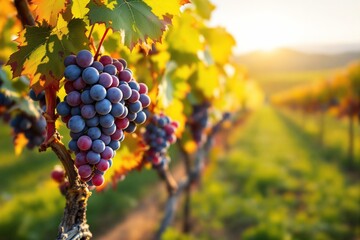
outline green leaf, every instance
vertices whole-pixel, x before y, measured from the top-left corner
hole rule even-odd
[[[20,44],[18,51],[12,54],[7,64],[11,66],[13,73],[13,78],[24,74],[30,78],[30,86],[38,93],[50,86],[57,88],[59,87],[59,80],[62,79],[64,70],[63,59],[71,53],[76,53],[82,49],[88,49],[87,45],[88,41],[85,34],[86,29],[83,21],[79,19],[73,19],[68,24],[60,15],[56,28],[51,28],[47,23],[43,22],[40,26],[30,27],[26,27],[20,34],[18,41]]]
[[[91,24],[100,23],[104,23],[106,27],[111,28],[115,31],[121,31],[124,37],[124,44],[131,49],[138,43],[143,43],[147,44],[152,42],[161,41],[161,37],[165,29],[166,25],[165,21],[160,20],[151,10],[151,9],[147,4],[142,1],[136,0],[116,0],[111,2],[107,5],[98,1],[91,1],[88,5],[89,10],[88,16]]]

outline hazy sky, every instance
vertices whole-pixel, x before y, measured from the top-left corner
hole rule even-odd
[[[238,45],[236,49],[237,52],[243,52],[260,49],[261,50],[267,50],[281,46],[290,46],[322,44],[355,43],[360,43],[360,0],[211,0],[217,7],[212,16],[211,25],[223,25],[235,36]]]

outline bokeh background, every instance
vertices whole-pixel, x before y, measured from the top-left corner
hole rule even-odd
[[[217,137],[209,157],[209,161],[200,184],[194,187],[192,202],[192,233],[188,235],[181,234],[181,210],[177,215],[174,225],[166,233],[163,239],[235,239],[258,240],[331,240],[360,240],[360,129],[359,125],[360,67],[360,0],[324,0],[310,1],[260,0],[248,1],[212,0],[215,8],[209,21],[210,26],[223,26],[235,37],[236,43],[234,61],[245,69],[249,84],[247,90],[256,97],[240,120],[230,125]],[[20,156],[15,155],[10,126],[0,123],[0,239],[48,239],[55,235],[62,215],[65,202],[56,183],[50,178],[50,172],[59,162],[53,152],[40,153],[26,149]],[[114,237],[119,232],[139,232],[148,225],[155,228],[162,214],[160,210],[166,198],[166,193],[155,172],[145,169],[140,172],[132,172],[112,190],[93,194],[89,201],[88,210],[89,223],[96,239],[131,239]],[[179,149],[171,148],[172,169],[180,175],[182,166],[176,159],[180,157]],[[64,142],[70,140],[63,125],[60,129],[64,136]]]

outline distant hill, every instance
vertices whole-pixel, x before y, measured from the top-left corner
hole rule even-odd
[[[281,72],[292,72],[313,71],[331,69],[344,67],[349,63],[356,60],[360,60],[360,52],[349,52],[337,54],[316,54],[306,53],[295,50],[284,48],[269,52],[257,51],[243,55],[236,56],[236,61],[243,65],[245,65],[249,71],[249,75],[253,75]]]

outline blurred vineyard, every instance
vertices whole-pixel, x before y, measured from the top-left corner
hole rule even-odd
[[[125,59],[134,79],[148,87],[152,105],[144,110],[153,115],[166,116],[175,121],[177,143],[170,146],[162,170],[146,159],[149,149],[144,140],[145,127],[138,124],[136,131],[123,133],[127,136],[113,158],[113,164],[104,176],[106,183],[94,190],[87,203],[87,221],[95,239],[130,239],[135,233],[138,239],[160,239],[244,239],[248,240],[333,239],[360,239],[359,179],[360,159],[360,127],[360,63],[354,63],[341,71],[329,69],[315,72],[316,76],[331,74],[329,80],[303,81],[307,73],[283,74],[258,72],[256,76],[281,76],[282,80],[274,84],[250,75],[246,67],[234,53],[235,39],[224,27],[212,26],[210,22],[215,6],[208,0],[177,1],[173,0],[159,4],[152,0],[128,1],[135,20],[117,17],[129,13],[123,7],[125,1],[60,1],[52,6],[46,1],[14,1],[29,4],[29,12],[34,18],[30,25],[10,0],[0,8],[0,115],[1,119],[0,132],[0,180],[3,184],[0,190],[0,239],[50,239],[58,233],[58,226],[67,201],[58,189],[62,187],[52,180],[50,174],[56,164],[60,170],[58,155],[49,150],[38,154],[36,145],[43,150],[51,139],[48,126],[46,142],[35,145],[25,134],[15,131],[10,120],[21,113],[35,118],[43,115],[62,137],[57,140],[66,144],[71,140],[66,123],[59,120],[55,107],[58,96],[62,101],[68,94],[69,80],[64,78],[64,58],[85,48],[96,56],[108,55],[115,59]],[[45,92],[46,102],[39,105],[29,97],[29,89],[40,94]],[[135,223],[127,223],[134,212],[142,214]],[[71,166],[75,164],[74,154],[66,149],[70,157]],[[168,178],[172,170],[176,178]]]

